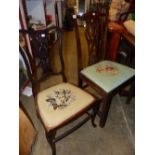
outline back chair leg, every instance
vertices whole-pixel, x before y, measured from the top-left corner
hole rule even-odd
[[[130,102],[135,93],[135,83],[132,83],[131,87],[129,91],[129,94],[126,101],[127,104],[130,104]]]
[[[98,100],[97,103],[94,105],[93,110],[93,114],[91,118],[91,120],[93,127],[96,127],[95,120],[97,114],[100,106],[100,102]]]
[[[81,89],[83,84],[83,83],[81,78],[79,76],[78,79],[78,85]]]
[[[56,135],[56,131],[53,132],[49,134],[50,133],[46,133],[46,137],[52,149],[52,155],[56,155],[56,146],[55,142],[52,141],[54,140]]]

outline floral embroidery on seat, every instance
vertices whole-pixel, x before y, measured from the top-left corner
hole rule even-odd
[[[115,67],[111,65],[101,66],[102,65],[96,67],[96,72],[101,73],[105,73],[111,75],[115,75],[119,73],[119,70]]]
[[[50,106],[53,106],[53,110],[56,110],[57,108],[59,109],[63,109],[72,103],[75,99],[75,97],[71,91],[72,90],[66,89],[58,89],[60,90],[56,90],[51,93],[53,94],[48,95],[46,101],[50,103]]]

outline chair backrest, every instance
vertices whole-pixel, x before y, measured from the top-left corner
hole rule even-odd
[[[107,13],[109,9],[111,2],[111,0],[98,0],[98,2],[93,1],[95,2],[91,1],[90,4],[89,12],[90,11],[97,11],[103,13]]]
[[[93,64],[97,62],[104,57],[103,56],[103,55],[105,51],[105,42],[106,36],[105,38],[106,31],[107,19],[107,15],[96,11],[90,11],[92,12],[88,12],[82,16],[84,20],[86,25],[85,26],[85,35],[87,42],[89,55],[88,64],[89,65]]]
[[[84,24],[84,31],[88,49],[88,64],[86,65],[91,65],[105,58],[106,53],[107,35],[107,28],[109,9],[109,5],[107,4],[108,5],[104,5],[104,11],[100,12],[95,10],[96,11],[91,11],[87,12],[81,16],[76,16],[78,17],[74,18],[75,28],[75,33],[77,45],[78,59],[78,71],[80,72],[83,67],[82,60],[82,53],[84,53],[84,51],[82,51],[82,49],[81,44],[82,46],[80,35],[80,29],[78,24],[79,20],[82,20]]]
[[[23,58],[26,65],[28,76],[32,83],[33,84],[39,82],[50,75],[57,75],[61,74],[63,78],[63,81],[66,81],[65,72],[64,74],[65,68],[64,69],[63,49],[63,34],[61,29],[57,27],[53,26],[44,30],[38,30],[36,31],[32,29],[28,30],[20,30],[20,33],[23,35],[28,35],[30,39],[31,45],[33,52],[31,55],[27,48],[21,48],[23,47],[19,46],[19,51],[21,54]],[[58,68],[60,69],[55,69],[56,63],[54,59],[56,57],[60,67]],[[40,70],[40,73],[39,71],[40,76],[38,76],[38,70]]]

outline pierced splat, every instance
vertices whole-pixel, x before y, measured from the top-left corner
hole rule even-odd
[[[104,33],[106,29],[106,24],[105,15],[107,14],[103,14],[98,12],[95,12],[91,11],[93,12],[89,12],[85,14],[84,14],[83,18],[86,23],[85,34],[88,45],[89,58],[88,65],[89,65],[93,64],[97,62],[103,57],[104,47]]]
[[[34,53],[36,58],[40,59],[39,60],[40,65],[44,73],[45,73],[49,72],[51,68],[50,67],[50,59],[48,45],[49,47],[48,41],[49,43],[48,39],[49,41],[49,35],[47,30],[41,30],[37,31],[31,30],[30,36],[32,48],[33,51],[35,51]]]

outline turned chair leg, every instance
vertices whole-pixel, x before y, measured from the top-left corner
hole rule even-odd
[[[98,112],[100,106],[100,102],[98,100],[97,102],[93,107],[93,113],[91,119],[91,120],[93,127],[94,127],[98,126],[95,124],[95,119]]]
[[[56,146],[55,142],[52,141],[54,140],[56,135],[56,131],[49,134],[49,132],[48,134],[47,132],[46,137],[52,149],[52,155],[56,155]]]

